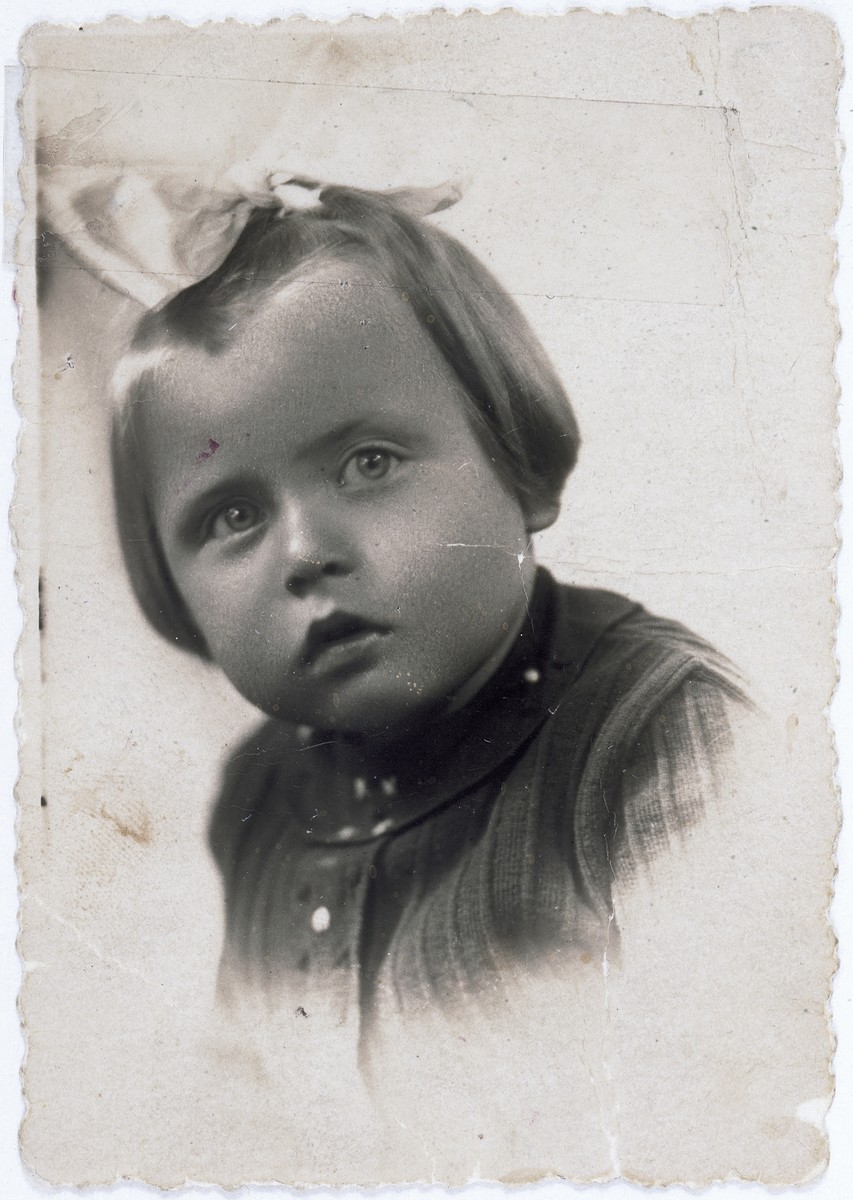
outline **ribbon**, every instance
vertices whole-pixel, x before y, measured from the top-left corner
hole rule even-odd
[[[147,308],[156,307],[171,295],[214,271],[233,247],[255,208],[270,208],[282,216],[321,205],[324,184],[281,168],[263,169],[254,161],[246,161],[221,174],[128,171],[113,167],[81,166],[43,166],[38,200],[44,228],[61,238],[73,258],[108,286]],[[456,182],[429,188],[400,188],[385,192],[398,208],[414,216],[426,216],[454,204],[462,193]]]

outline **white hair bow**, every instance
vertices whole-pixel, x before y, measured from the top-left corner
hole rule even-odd
[[[149,309],[214,270],[233,248],[254,208],[270,208],[282,215],[319,205],[323,184],[280,168],[266,171],[247,161],[222,174],[126,171],[113,167],[54,166],[42,168],[39,199],[43,227],[61,237],[73,257],[110,287]],[[391,192],[399,206],[414,215],[427,215],[455,203],[461,193],[458,185],[451,183],[432,188],[395,189]]]
[[[40,188],[40,207],[44,226],[60,236],[74,258],[111,287],[147,307],[155,306],[168,296],[209,273],[223,260],[241,233],[253,208],[266,207],[284,212],[317,204],[321,185],[281,170],[260,172],[243,164],[224,174],[141,173],[106,167],[45,167]]]

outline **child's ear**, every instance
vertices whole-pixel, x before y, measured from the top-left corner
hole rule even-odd
[[[541,531],[551,526],[555,521],[559,513],[559,504],[555,501],[543,500],[539,502],[529,502],[525,507],[525,520],[527,532],[531,534]]]

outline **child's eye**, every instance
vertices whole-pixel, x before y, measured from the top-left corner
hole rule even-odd
[[[339,480],[341,486],[354,485],[381,480],[400,462],[399,456],[388,450],[381,447],[369,447],[352,454],[344,465]]]
[[[261,510],[251,502],[240,500],[231,502],[217,511],[208,525],[207,535],[209,539],[222,539],[249,531],[259,524],[262,519]]]

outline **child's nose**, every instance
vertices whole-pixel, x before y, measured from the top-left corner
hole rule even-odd
[[[329,518],[329,514],[320,513],[316,508],[292,502],[282,506],[280,526],[281,533],[279,550],[286,590],[298,598],[306,595],[325,578],[346,574],[352,569],[351,556],[341,532]]]

